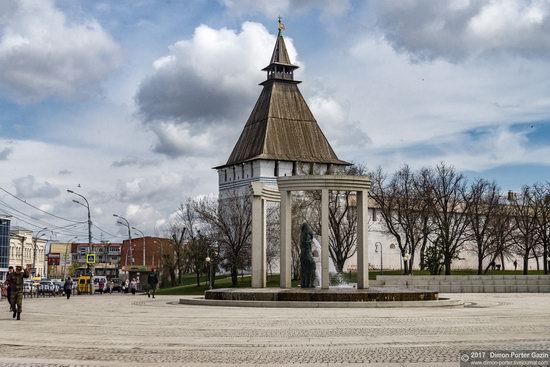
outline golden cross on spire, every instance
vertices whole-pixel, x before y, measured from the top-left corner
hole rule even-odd
[[[285,28],[285,26],[282,22],[282,19],[279,15],[278,20],[278,34],[280,35],[282,34],[282,30],[286,29]]]

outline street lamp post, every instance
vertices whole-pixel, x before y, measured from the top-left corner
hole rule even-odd
[[[207,251],[207,256],[205,260],[207,262],[209,269],[208,281],[209,285],[209,289],[212,290],[212,260],[210,256],[210,247]]]
[[[127,219],[123,217],[116,214],[113,214],[113,216],[125,222],[116,222],[122,225],[126,225],[127,229],[128,229],[129,245],[128,250],[126,254],[126,259],[125,264],[127,267],[128,263],[128,257],[129,255],[131,260],[132,266],[134,262],[133,257],[132,244],[131,231],[131,227]]]
[[[378,252],[378,248],[380,248],[380,274],[383,275],[383,252],[382,245],[380,242],[376,242],[375,245],[375,252]]]
[[[145,266],[146,264],[145,257],[146,259],[146,247],[145,236],[143,232],[135,227],[130,227],[133,229],[138,232],[136,235],[139,233],[140,234],[141,234],[143,241],[143,261],[142,265]]]
[[[37,246],[37,242],[39,238],[45,235],[45,233],[41,233],[48,230],[46,227],[37,232],[36,236],[33,239],[33,252],[32,267],[32,271],[35,273],[32,275],[36,275],[36,256]]]
[[[93,249],[92,240],[92,236],[91,227],[92,223],[91,221],[90,206],[88,200],[82,195],[73,191],[68,189],[67,192],[74,195],[78,196],[84,200],[85,204],[77,200],[73,200],[74,203],[78,204],[87,208],[88,220],[88,245],[89,253],[94,253]],[[93,294],[93,263],[90,267],[90,294]]]

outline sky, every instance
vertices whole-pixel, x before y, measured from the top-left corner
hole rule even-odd
[[[392,171],[406,163],[417,169],[444,161],[469,175],[496,180],[503,190],[518,190],[523,184],[550,181],[550,0],[515,1],[509,0],[395,0],[373,1],[335,0],[197,0],[180,1],[132,0],[106,1],[50,0],[0,0],[0,188],[0,212],[12,215],[13,224],[33,229],[55,228],[54,238],[61,241],[77,236],[84,242],[87,235],[85,224],[67,221],[85,221],[87,211],[65,190],[70,189],[85,196],[90,202],[94,239],[120,241],[127,230],[116,223],[113,213],[126,217],[131,225],[150,235],[162,235],[179,203],[187,199],[217,194],[217,174],[212,168],[226,161],[260,93],[265,74],[259,71],[269,63],[277,31],[277,16],[281,16],[286,27],[284,34],[291,59],[301,67],[295,74],[306,101],[339,158]]]

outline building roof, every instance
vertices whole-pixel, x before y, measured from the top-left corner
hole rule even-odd
[[[286,48],[283,36],[279,34],[276,41],[270,65],[262,70],[268,71],[268,79],[262,83],[263,89],[233,150],[227,162],[216,169],[259,159],[308,162],[341,165],[346,165],[350,163],[340,160],[337,156],[323,133],[298,88],[298,81],[293,80],[293,70],[298,67],[291,63]]]
[[[291,66],[294,68],[298,68],[298,66],[291,63],[282,34],[279,34],[277,38],[270,62],[270,65],[261,70],[265,70],[269,69],[272,64],[287,65]]]

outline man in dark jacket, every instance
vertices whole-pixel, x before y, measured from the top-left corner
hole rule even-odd
[[[148,297],[151,297],[151,293],[153,298],[155,298],[155,292],[157,287],[158,281],[158,276],[153,267],[151,271],[148,276],[148,288],[147,293]]]
[[[29,273],[26,268],[23,272],[21,266],[16,266],[16,269],[14,273],[12,273],[12,280],[13,288],[12,292],[13,306],[14,311],[13,314],[13,318],[17,317],[17,320],[20,320],[20,316],[22,311],[22,305],[24,286],[24,278],[29,278]]]
[[[8,272],[5,283],[7,287],[7,299],[10,306],[10,312],[14,311],[13,304],[12,294],[13,292],[13,284],[12,275],[14,271],[14,270],[13,266],[9,266],[8,271]]]

